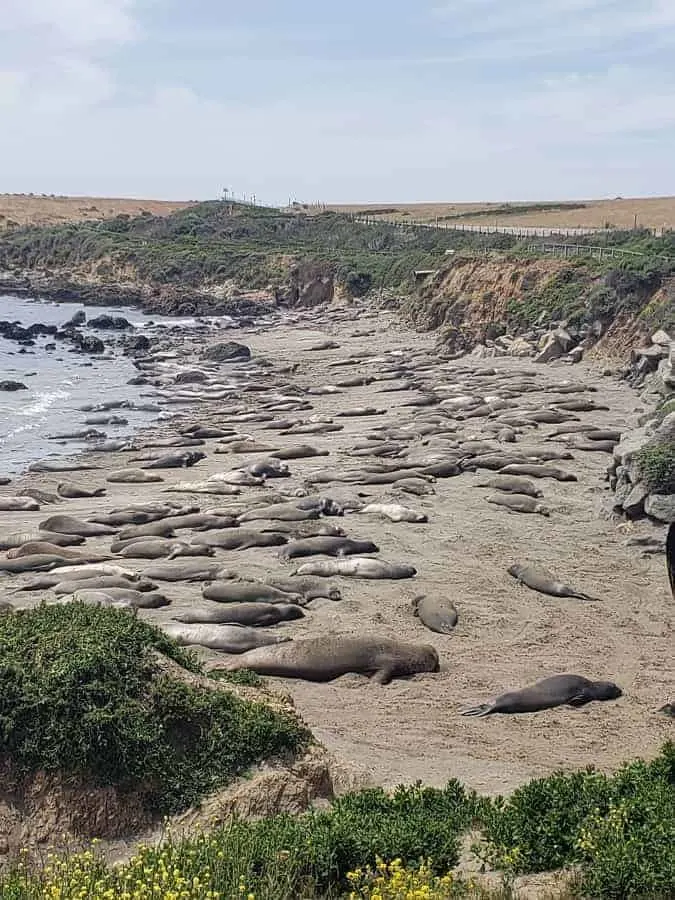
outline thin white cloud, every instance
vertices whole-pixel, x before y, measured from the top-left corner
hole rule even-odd
[[[138,33],[138,26],[133,14],[135,0],[3,0],[3,7],[0,19],[0,33],[21,34],[30,33],[48,42],[62,41],[68,45],[85,46],[97,43],[117,43],[133,39]]]

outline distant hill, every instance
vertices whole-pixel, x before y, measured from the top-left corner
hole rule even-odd
[[[4,229],[28,225],[47,225],[107,219],[123,214],[134,216],[148,213],[154,216],[163,216],[192,205],[192,201],[173,201],[61,196],[32,194],[0,194],[0,232]]]

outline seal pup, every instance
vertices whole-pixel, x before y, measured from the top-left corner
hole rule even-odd
[[[106,488],[103,487],[90,489],[83,488],[71,482],[60,482],[57,486],[56,490],[59,497],[66,499],[92,498],[106,495]]]
[[[413,577],[418,573],[414,566],[386,562],[377,558],[349,556],[351,557],[322,560],[316,560],[302,565],[292,573],[292,575],[330,577],[336,576],[357,577],[367,579],[388,579],[395,580]]]
[[[600,599],[581,592],[555,579],[549,572],[535,567],[518,564],[514,564],[507,569],[508,573],[521,583],[538,592],[552,596],[564,598],[575,598],[587,601],[596,601]]]
[[[401,504],[393,503],[372,503],[363,507],[359,512],[362,514],[373,514],[378,515],[397,523],[403,522],[410,523],[426,523],[428,519],[427,515],[416,511]]]
[[[524,513],[537,513],[546,517],[550,517],[550,511],[541,503],[531,496],[515,493],[497,493],[485,498],[487,502],[492,504],[506,507],[512,511]]]
[[[616,699],[622,696],[622,689],[612,682],[592,681],[576,674],[564,674],[546,678],[537,682],[533,685],[522,689],[502,694],[493,701],[466,710],[460,714],[466,716],[482,717],[497,713],[509,714],[535,712],[564,705],[575,707],[581,707],[592,701],[606,701]]]
[[[214,625],[204,624],[185,624],[177,622],[160,625],[161,630],[178,643],[182,645],[200,645],[210,649],[233,654],[242,654],[252,650],[278,644],[290,642],[290,638],[286,635],[269,633],[262,629],[235,624]]]
[[[221,663],[207,663],[206,668],[211,671],[249,669],[263,675],[301,679],[319,682],[329,681],[349,673],[368,675],[373,683],[385,685],[395,678],[408,676],[424,672],[438,672],[440,667],[438,654],[434,647],[424,644],[414,644],[373,636],[362,636],[332,635],[293,641],[283,646],[260,648],[244,654],[237,659]]]
[[[199,607],[194,607],[186,612],[172,616],[172,620],[186,624],[238,624],[253,627],[265,627],[302,618],[306,615],[299,606],[289,603],[243,602]]]
[[[458,622],[458,613],[451,601],[432,598],[422,595],[413,599],[412,604],[413,615],[419,618],[422,623],[433,632],[444,634],[452,634]]]

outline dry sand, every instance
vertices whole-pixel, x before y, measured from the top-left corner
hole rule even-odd
[[[442,671],[378,686],[359,676],[348,676],[327,685],[271,678],[273,685],[290,694],[313,732],[331,751],[367,770],[375,782],[387,786],[419,780],[439,786],[454,777],[483,792],[507,792],[531,777],[592,764],[609,771],[633,756],[653,756],[673,733],[673,722],[655,710],[673,697],[672,605],[663,556],[644,558],[621,545],[630,529],[601,515],[608,493],[602,476],[610,458],[606,454],[575,452],[575,460],[556,464],[579,474],[579,483],[541,482],[552,517],[518,514],[488,504],[472,473],[436,481],[434,495],[402,501],[428,514],[429,524],[395,524],[353,513],[338,521],[352,537],[373,539],[381,548],[380,557],[414,564],[420,574],[408,581],[367,581],[339,578],[343,602],[314,601],[304,620],[279,626],[294,637],[333,633],[380,634],[435,645],[441,657]],[[300,362],[293,381],[304,388],[376,371],[378,364],[366,361],[331,369],[328,364],[360,350],[431,352],[434,337],[406,331],[387,315],[376,314],[348,324],[308,316],[296,324],[230,333],[275,364]],[[410,393],[377,393],[382,381],[334,395],[313,397],[314,411],[329,414],[361,404],[388,408],[386,416],[337,420],[345,425],[344,431],[322,436],[280,437],[258,425],[241,425],[241,431],[274,446],[308,443],[330,450],[330,457],[290,462],[292,478],[271,480],[267,491],[299,487],[308,473],[321,469],[354,468],[364,461],[343,456],[374,424],[408,420],[414,411],[400,407]],[[625,692],[618,702],[592,704],[582,709],[561,708],[531,715],[462,719],[461,710],[505,691],[562,671],[616,681]],[[244,488],[240,498],[163,493],[162,485],[110,485],[105,499],[68,501],[33,513],[3,513],[2,531],[22,530],[59,511],[78,516],[164,497],[195,502],[204,510],[260,495],[260,489]],[[572,367],[554,365],[537,369],[542,384],[569,378],[597,385],[594,400],[608,404],[610,411],[579,414],[582,421],[629,428],[644,407],[629,387],[582,364]],[[505,570],[516,560],[542,564],[579,589],[604,598],[600,604],[544,597],[517,584]],[[459,611],[460,622],[452,637],[430,633],[409,611],[412,597],[421,594],[451,598]],[[217,559],[243,575],[289,574],[294,566],[281,564],[274,549],[217,552]],[[213,454],[214,442],[208,441],[208,458],[191,469],[162,471],[167,485],[233,468],[256,457]],[[200,585],[163,584],[159,587],[174,600],[170,608],[140,614],[159,623],[200,600]],[[127,465],[128,454],[95,455],[105,470],[65,476],[89,486],[102,484],[107,468]],[[388,487],[319,486],[318,493],[344,499],[365,490],[374,498],[391,493]],[[183,413],[183,421],[221,421],[216,403]],[[317,353],[302,350],[325,336],[338,340],[341,348]],[[60,475],[33,475],[22,481],[53,491]],[[497,370],[533,370],[531,361],[495,360]],[[3,587],[12,587],[27,579],[0,575]],[[87,540],[87,548],[109,548],[106,539]],[[36,594],[19,594],[22,603],[39,602]],[[636,532],[654,530],[643,522],[631,527]],[[373,329],[374,334],[354,337],[356,329]],[[255,393],[241,396],[255,409]],[[21,481],[1,489],[13,494]],[[174,433],[174,425],[163,425],[164,434]]]

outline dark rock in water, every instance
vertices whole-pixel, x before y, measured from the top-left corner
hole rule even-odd
[[[55,344],[57,343],[46,343],[44,349],[48,351],[55,350],[57,345]]]
[[[175,384],[194,383],[202,383],[207,381],[207,375],[198,371],[191,370],[178,373],[178,374],[175,378]]]
[[[35,323],[26,328],[30,335],[34,337],[39,335],[54,336],[58,333],[58,329],[56,325],[46,325],[42,323]]]
[[[103,353],[105,350],[105,346],[101,340],[93,336],[84,335],[79,332],[74,332],[71,337],[71,339],[78,349],[83,352],[92,353]]]
[[[4,381],[0,381],[0,390],[5,391],[9,391],[28,390],[27,386],[24,383],[8,380]]]
[[[202,357],[209,360],[219,362],[225,362],[241,360],[249,360],[251,356],[250,348],[245,345],[232,341],[223,342],[217,343],[209,347],[203,352]]]
[[[64,328],[77,327],[85,324],[86,320],[86,316],[84,311],[80,310],[74,314],[70,320],[66,324],[65,322]]]
[[[105,314],[89,320],[88,325],[91,328],[110,330],[122,330],[134,327],[123,317],[119,317]]]
[[[126,347],[125,352],[133,352],[148,351],[151,347],[150,340],[144,335],[138,335],[138,336],[130,340]]]

